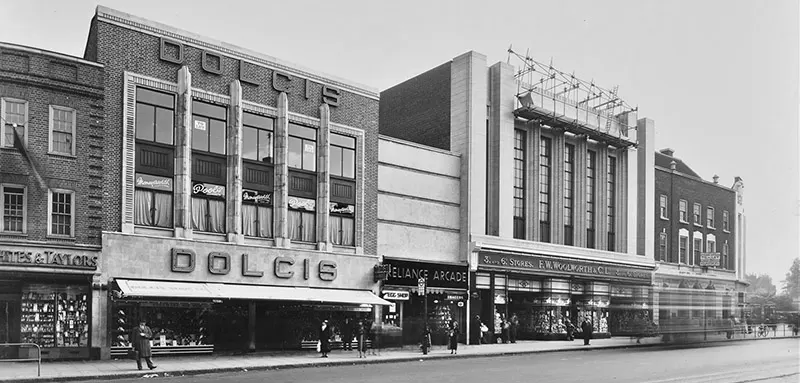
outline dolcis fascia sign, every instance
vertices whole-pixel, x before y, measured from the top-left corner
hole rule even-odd
[[[484,266],[525,272],[565,274],[571,276],[582,276],[603,279],[618,279],[633,280],[643,282],[652,280],[652,273],[650,269],[608,263],[594,262],[533,255],[524,255],[482,252],[479,256],[479,265]]]

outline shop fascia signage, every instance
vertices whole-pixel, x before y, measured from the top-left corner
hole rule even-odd
[[[390,269],[386,285],[413,286],[417,286],[420,278],[425,279],[428,287],[433,288],[460,288],[467,289],[469,280],[468,275],[467,266],[462,266],[417,262],[398,260],[385,259],[384,264],[390,265]]]
[[[720,253],[700,253],[700,267],[718,267],[720,264]]]
[[[292,279],[301,278],[308,281],[311,277],[312,273],[320,280],[328,282],[334,281],[337,276],[337,263],[329,260],[321,260],[312,265],[311,259],[300,259],[288,256],[276,256],[271,262],[271,271],[276,278],[285,279]],[[195,273],[197,261],[197,255],[193,249],[173,248],[171,252],[171,271],[178,273]],[[228,275],[231,271],[234,257],[225,252],[209,252],[207,256],[208,273],[215,275]],[[241,275],[245,277],[260,278],[265,277],[265,271],[258,269],[249,254],[245,253],[239,257]]]
[[[0,248],[0,264],[19,266],[38,266],[59,268],[97,270],[98,255],[88,255],[84,253],[55,250],[41,249],[33,249],[13,250]]]
[[[651,281],[651,272],[635,268],[615,265],[574,260],[555,259],[536,255],[524,255],[493,253],[484,253],[479,256],[480,265],[519,271],[542,272],[555,272],[578,276],[597,277],[615,279],[624,279],[642,281]]]
[[[383,293],[383,298],[387,300],[409,300],[410,298],[410,294],[408,291],[396,290],[384,290]]]

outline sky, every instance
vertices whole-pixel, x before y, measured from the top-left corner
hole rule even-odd
[[[800,167],[798,125],[800,117],[798,90],[800,36],[798,0],[743,1],[739,0],[697,1],[610,0],[602,1],[438,1],[434,0],[372,1],[204,1],[122,0],[18,1],[0,0],[0,40],[82,57],[89,25],[97,5],[102,5],[276,57],[283,60],[383,90],[471,50],[487,55],[489,64],[507,60],[508,46],[541,62],[553,62],[554,67],[607,88],[619,86],[619,95],[628,103],[639,108],[639,116],[655,120],[657,149],[668,147],[707,181],[719,174],[721,183],[730,187],[737,175],[744,180],[747,223],[747,272],[768,273],[779,287],[794,258],[800,256]]]

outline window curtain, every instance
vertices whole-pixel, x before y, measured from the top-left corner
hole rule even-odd
[[[165,193],[154,193],[155,198],[154,199],[155,212],[153,225],[161,227],[172,227],[173,220],[173,216],[172,195]]]
[[[302,221],[301,216],[301,212],[294,210],[289,210],[289,223],[288,221],[289,239],[298,241],[302,240],[300,226]]]
[[[218,233],[225,233],[225,202],[216,200],[208,200],[209,208],[209,216],[208,231]]]
[[[265,237],[270,238],[274,235],[272,233],[273,229],[272,227],[273,223],[273,215],[272,208],[268,207],[258,207],[258,215],[259,231],[258,235],[261,237]]]
[[[316,242],[315,228],[316,230],[315,219],[315,212],[302,212],[302,222],[303,226],[302,235],[302,241],[307,242]]]
[[[341,220],[342,231],[341,238],[341,244],[345,246],[354,246],[354,218],[346,218],[342,217]]]
[[[135,189],[135,200],[134,223],[137,225],[153,226],[151,211],[153,204],[153,194],[151,191]]]
[[[194,230],[203,231],[208,231],[206,218],[208,211],[207,199],[192,197],[192,204],[191,208],[192,212],[192,224]]]
[[[342,237],[341,233],[342,227],[342,217],[334,216],[330,216],[329,221],[329,237],[332,244],[338,245],[342,245]]]
[[[257,216],[256,212],[257,208],[255,205],[242,204],[242,228],[244,236],[256,236],[256,222]]]

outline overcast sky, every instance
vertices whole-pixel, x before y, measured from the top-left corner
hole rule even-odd
[[[552,61],[557,68],[609,88],[619,84],[619,95],[630,104],[639,107],[639,116],[655,120],[657,149],[669,147],[707,181],[717,174],[724,185],[731,186],[736,176],[744,178],[747,225],[748,272],[767,272],[779,286],[800,248],[800,159],[798,155],[798,57],[800,12],[797,1],[642,1],[456,1],[414,0],[392,1],[163,1],[14,1],[0,0],[0,40],[81,56],[84,50],[90,20],[99,4],[267,54],[294,63],[383,90],[472,49],[488,56],[490,64],[506,60],[509,46],[542,62]]]

